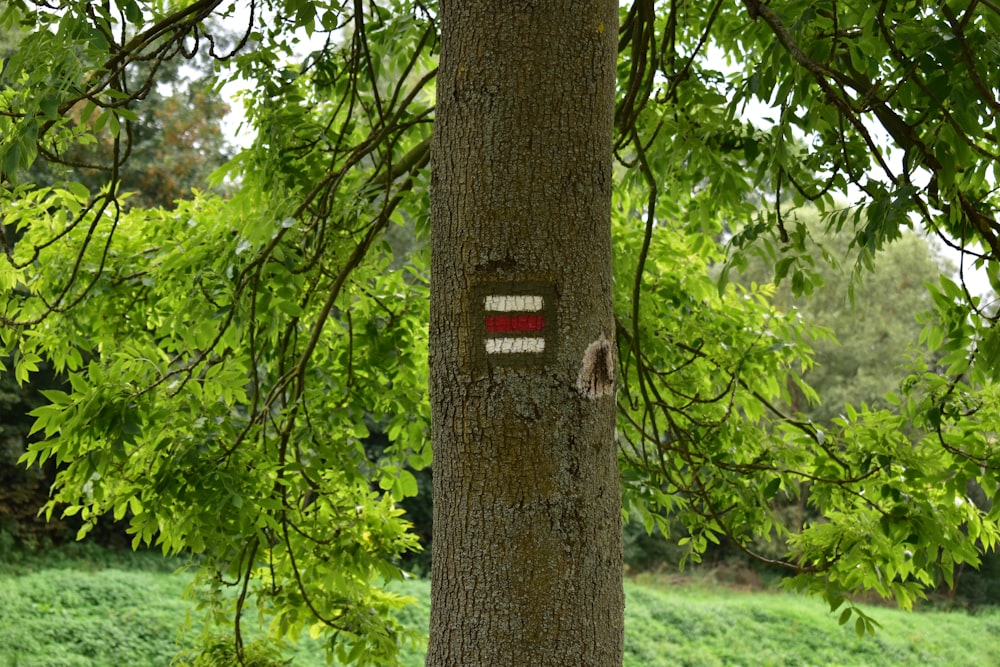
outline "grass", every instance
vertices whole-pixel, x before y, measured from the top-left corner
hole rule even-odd
[[[958,667],[994,664],[1000,649],[1000,610],[973,615],[942,611],[907,613],[889,609],[867,609],[883,626],[875,637],[857,638],[851,624],[842,628],[819,600],[786,594],[750,593],[700,585],[672,585],[662,578],[627,582],[625,667],[694,666],[885,666]],[[86,553],[81,556],[48,557],[43,561],[7,559],[0,571],[0,667],[166,667],[177,652],[192,645],[193,637],[178,632],[192,606],[180,597],[188,577],[171,572],[178,565],[151,555],[116,555],[96,557]],[[405,582],[400,591],[418,598],[418,604],[404,611],[403,621],[416,627],[427,628],[429,582],[418,580]],[[294,667],[320,667],[326,664],[318,644],[307,640],[298,643],[288,655]],[[410,650],[401,657],[406,667],[422,665],[423,655]]]
[[[95,571],[64,569],[43,569],[36,571],[0,576],[0,667],[117,667],[125,665],[167,665],[171,656],[185,646],[178,640],[177,627],[184,619],[190,606],[180,598],[186,583],[182,577],[156,571],[108,569]]]
[[[633,584],[627,585],[626,636],[626,666],[769,667],[839,666],[876,667],[930,666],[969,667],[994,664],[1000,649],[1000,612],[993,610],[975,616],[962,612],[905,612],[894,609],[864,607],[882,626],[874,636],[857,637],[853,622],[841,627],[821,600],[782,593],[740,592],[692,587],[657,587]]]

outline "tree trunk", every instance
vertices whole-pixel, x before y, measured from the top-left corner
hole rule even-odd
[[[610,220],[613,123],[618,6],[614,0],[447,0],[442,3],[442,38],[432,170],[431,392],[434,451],[434,515],[431,628],[427,666],[622,665],[623,613],[620,492],[614,431],[615,330],[612,310]]]

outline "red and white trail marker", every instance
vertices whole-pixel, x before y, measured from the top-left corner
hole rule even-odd
[[[553,286],[535,283],[514,285],[508,284],[481,285],[477,291],[478,315],[475,319],[479,352],[480,358],[490,364],[515,365],[526,365],[544,364],[554,349],[555,315],[555,294]]]
[[[542,353],[545,349],[545,338],[542,334],[545,328],[544,299],[542,295],[486,295],[484,300],[485,351],[490,354]]]

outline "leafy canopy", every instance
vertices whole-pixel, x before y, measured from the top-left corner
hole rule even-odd
[[[200,588],[221,619],[239,612],[254,599],[277,637],[323,634],[342,660],[389,662],[404,631],[390,613],[404,602],[381,585],[401,575],[399,557],[417,545],[395,503],[418,490],[412,472],[430,464],[426,378],[428,145],[433,120],[438,26],[434,2],[316,2],[271,0],[238,6],[217,1],[16,2],[0,8],[0,26],[27,32],[0,74],[1,341],[21,382],[47,361],[71,383],[35,413],[38,438],[23,459],[28,465],[54,460],[61,466],[49,512],[78,513],[89,527],[102,514],[128,518],[136,543],[202,554]],[[620,374],[620,447],[626,506],[649,527],[680,515],[694,556],[723,536],[751,552],[756,537],[785,530],[772,507],[808,484],[818,519],[785,536],[790,551],[774,561],[792,571],[791,585],[823,593],[836,610],[850,593],[869,588],[907,605],[998,541],[997,512],[968,501],[968,484],[996,493],[999,343],[993,307],[949,277],[930,287],[934,304],[907,380],[880,405],[847,405],[823,428],[789,408],[791,387],[811,401],[820,399],[801,377],[813,363],[810,342],[827,334],[773,305],[773,286],[728,281],[756,253],[799,293],[810,294],[816,280],[810,230],[795,211],[815,206],[826,229],[850,240],[859,271],[877,267],[878,252],[911,228],[936,236],[996,276],[1000,10],[990,2],[657,2],[638,0],[621,10],[614,231]],[[169,210],[132,205],[126,182],[136,123],[164,68],[197,56],[212,58],[220,81],[242,78],[250,145],[213,176],[237,185],[230,197],[203,191]],[[73,168],[80,146],[99,153],[100,184],[63,176],[45,184],[32,182],[30,168],[39,157]],[[873,622],[849,605],[840,618],[865,632]],[[244,26],[234,43],[217,34],[218,19]],[[373,429],[389,435],[384,453],[365,446]]]

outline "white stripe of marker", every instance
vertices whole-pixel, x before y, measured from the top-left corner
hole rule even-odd
[[[536,295],[487,295],[485,298],[485,310],[489,311],[510,312],[519,311],[523,312],[538,311],[543,309],[543,297]]]
[[[486,351],[488,354],[501,353],[539,353],[544,351],[545,346],[545,342],[544,338],[490,338],[485,340]]]

